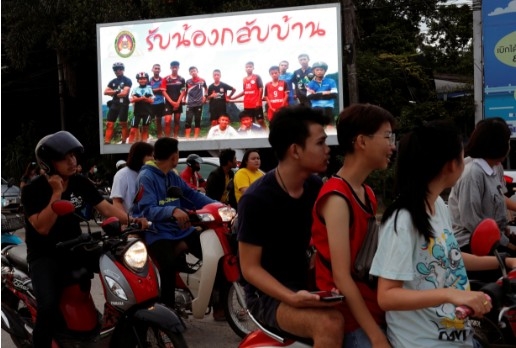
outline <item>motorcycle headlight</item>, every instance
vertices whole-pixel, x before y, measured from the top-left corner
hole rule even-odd
[[[223,222],[229,222],[233,220],[236,215],[236,210],[233,208],[229,206],[225,206],[218,209],[218,212]]]
[[[208,222],[213,221],[215,220],[214,216],[210,213],[197,213],[197,216],[199,220],[199,222]]]
[[[137,241],[125,250],[123,258],[125,265],[131,269],[136,272],[141,272],[145,267],[147,262],[148,256],[147,250],[145,244],[141,241]]]

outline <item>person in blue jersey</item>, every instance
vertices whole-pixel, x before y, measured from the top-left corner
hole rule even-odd
[[[121,140],[122,144],[126,142],[129,134],[128,124],[127,124],[129,104],[129,94],[132,86],[132,82],[128,77],[124,76],[125,65],[120,62],[115,62],[112,67],[115,74],[116,78],[110,81],[104,91],[104,95],[112,96],[112,100],[107,103],[108,109],[105,134],[104,139],[104,144],[110,144],[113,136],[115,123],[118,119],[120,127],[122,128],[122,138]]]
[[[149,134],[149,126],[151,118],[151,105],[154,100],[154,96],[152,88],[148,83],[149,81],[149,75],[144,72],[140,72],[136,75],[136,79],[138,82],[138,86],[132,90],[130,102],[134,104],[133,118],[131,121],[131,126],[128,143],[133,144],[139,132],[140,121],[142,123],[141,142],[147,142]]]
[[[297,103],[296,100],[294,88],[293,82],[292,84],[293,73],[287,71],[289,67],[289,62],[285,60],[284,60],[279,63],[279,67],[280,71],[279,80],[284,80],[287,84],[288,89],[289,93],[288,101],[288,105],[294,105]]]
[[[156,137],[159,138],[163,137],[162,118],[164,114],[165,108],[165,99],[161,87],[163,79],[160,75],[161,69],[160,64],[153,64],[152,71],[153,75],[149,82],[150,85],[154,94],[154,100],[151,106],[151,120],[154,119],[156,127]]]
[[[338,96],[338,92],[336,82],[332,79],[325,76],[328,66],[325,62],[315,62],[312,66],[314,77],[306,86],[307,90],[307,98],[310,100],[312,108],[317,110],[321,110],[325,116],[330,120],[330,124],[334,124],[334,116],[335,100]]]
[[[136,216],[143,216],[153,223],[153,231],[145,234],[145,241],[152,259],[156,261],[160,272],[161,282],[161,299],[164,304],[171,308],[175,305],[175,284],[177,265],[185,256],[186,250],[199,258],[203,257],[200,242],[200,234],[190,223],[188,214],[182,209],[199,209],[205,205],[216,201],[189,187],[185,181],[173,170],[177,165],[179,158],[178,141],[174,138],[163,137],[157,140],[154,145],[154,160],[148,162],[141,168],[137,178],[138,191],[132,213]],[[173,186],[180,188],[185,199],[176,197],[168,197],[167,190]]]

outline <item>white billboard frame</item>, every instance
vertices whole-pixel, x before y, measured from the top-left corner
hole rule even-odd
[[[237,94],[241,92],[246,62],[253,61],[255,66],[254,73],[260,75],[264,85],[270,80],[269,67],[285,60],[289,61],[289,73],[299,68],[298,58],[299,54],[309,54],[310,62],[323,61],[328,64],[328,73],[338,77],[337,85],[338,91],[337,106],[344,107],[341,36],[341,18],[340,3],[327,4],[182,17],[111,23],[97,24],[98,90],[99,112],[99,141],[101,154],[129,153],[130,144],[104,144],[104,122],[107,108],[106,103],[112,98],[103,94],[110,80],[116,78],[111,66],[115,62],[123,62],[125,66],[124,75],[132,80],[132,89],[138,85],[134,75],[143,70],[152,76],[151,67],[158,62],[161,66],[161,78],[170,74],[170,61],[180,61],[179,74],[187,80],[191,77],[187,69],[192,65],[198,68],[200,77],[205,78],[207,86],[213,82],[212,73],[215,68],[222,71],[222,81],[234,87]],[[218,150],[225,148],[244,149],[270,147],[267,137],[256,138],[212,139],[199,138],[186,141],[179,137],[181,151]],[[335,128],[328,127],[328,145],[337,145]],[[120,49],[121,37],[130,41],[128,47]],[[182,120],[187,109],[184,105]]]

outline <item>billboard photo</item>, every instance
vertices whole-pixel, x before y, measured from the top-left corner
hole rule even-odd
[[[263,105],[264,123],[259,116],[253,122],[264,126],[261,131],[247,133],[239,132],[241,110],[249,108],[251,89],[260,84],[265,92],[266,83],[274,82],[268,89],[270,105],[281,98],[283,91],[292,89],[294,95],[299,78],[295,71],[300,69],[303,55],[307,57],[309,68],[316,62],[324,62],[328,66],[325,76],[335,96],[333,114],[337,115],[343,105],[340,4],[331,4],[160,19],[101,24],[97,25],[98,83],[100,149],[102,154],[127,153],[131,142],[141,140],[152,142],[160,136],[176,136],[180,142],[180,151],[215,150],[226,148],[251,148],[268,147],[267,128],[269,117],[273,117],[273,108],[268,113],[268,102],[260,98],[255,105]],[[217,131],[217,112],[213,100],[218,99],[218,104],[231,94],[225,105],[230,124],[237,132]],[[278,74],[270,71],[271,67],[280,65],[284,61],[288,62],[288,70],[278,76],[286,84],[275,83]],[[335,128],[327,128],[329,145],[337,144]],[[153,69],[157,63],[160,68],[159,75],[162,80],[153,77]],[[140,77],[140,72],[149,75],[149,86],[145,86],[145,79]],[[222,89],[220,82],[214,83],[217,74],[226,87]],[[162,117],[146,117],[147,110]],[[179,93],[185,94],[179,105]],[[291,104],[298,103],[299,99],[290,99]],[[163,95],[159,92],[158,83],[162,86]],[[153,106],[161,103],[164,97],[164,106]],[[307,78],[314,78],[311,70]],[[179,127],[174,126],[177,117]]]
[[[516,0],[491,0],[482,2],[483,47],[484,69],[484,118],[501,117],[505,119],[512,131],[512,138],[516,137]]]

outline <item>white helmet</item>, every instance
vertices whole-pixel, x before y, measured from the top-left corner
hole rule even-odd
[[[120,160],[116,162],[116,169],[118,170],[122,168],[126,165],[126,161],[124,160]]]

